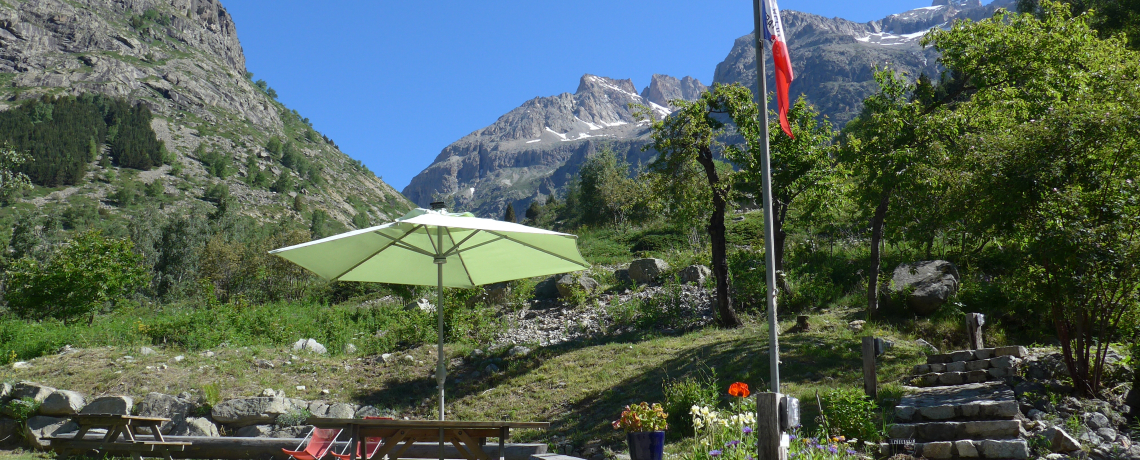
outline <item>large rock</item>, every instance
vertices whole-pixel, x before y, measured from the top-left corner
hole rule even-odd
[[[300,339],[293,344],[293,351],[307,351],[319,354],[326,354],[327,350],[324,345],[311,338],[307,339]]]
[[[286,399],[277,397],[270,398],[266,397],[254,397],[250,398],[240,398],[227,400],[214,406],[211,413],[213,420],[220,423],[241,426],[272,423],[280,415],[287,413],[293,407]]]
[[[268,437],[273,432],[274,428],[272,425],[266,425],[263,424],[259,425],[252,425],[239,428],[236,432],[236,437]]]
[[[63,416],[77,414],[86,404],[85,399],[80,393],[66,390],[57,390],[45,398],[38,412],[42,415],[55,416]]]
[[[324,416],[325,418],[344,419],[350,419],[354,418],[357,407],[354,405],[346,403],[337,403],[331,405]]]
[[[669,269],[668,263],[661,259],[651,258],[636,260],[630,263],[629,272],[630,278],[635,282],[641,284],[646,284],[654,282],[665,271]]]
[[[501,282],[482,286],[482,292],[467,299],[466,304],[467,308],[474,308],[477,304],[481,303],[485,305],[505,305],[510,299],[512,288],[510,282]]]
[[[561,298],[570,298],[575,290],[579,290],[589,294],[594,293],[600,286],[598,282],[587,276],[576,274],[567,274],[559,278],[556,282],[556,287]]]
[[[137,415],[143,416],[167,418],[171,420],[160,424],[160,431],[164,434],[169,434],[175,427],[184,423],[188,415],[194,406],[191,402],[169,395],[153,392],[146,395],[137,408]],[[148,427],[145,432],[149,433],[150,429]]]
[[[559,295],[559,291],[557,286],[557,282],[561,277],[561,275],[553,275],[535,285],[534,292],[534,297],[537,299],[556,299]]]
[[[170,434],[174,436],[189,436],[212,437],[221,437],[217,426],[205,418],[193,417],[189,417],[173,429]]]
[[[19,382],[12,387],[11,394],[11,399],[20,399],[31,398],[37,402],[41,403],[57,389],[50,387],[29,382]]]
[[[20,430],[20,424],[15,419],[4,417],[0,417],[0,446],[11,446],[9,445],[17,444],[21,436]]]
[[[959,285],[959,276],[956,267],[948,261],[935,260],[901,264],[896,268],[890,281],[884,287],[888,298],[892,302],[899,302],[904,303],[915,313],[921,315],[927,315],[931,314],[948,301],[949,297],[957,292]]]
[[[711,275],[711,270],[709,267],[702,265],[690,265],[680,271],[679,276],[681,283],[694,283],[700,285]]]
[[[28,444],[36,448],[44,449],[50,446],[50,441],[41,439],[44,437],[53,436],[76,431],[78,427],[75,423],[66,418],[60,418],[44,416],[35,416],[28,419],[24,428],[24,437]]]
[[[96,399],[87,404],[81,411],[82,414],[107,414],[130,415],[134,404],[131,396],[104,396]]]

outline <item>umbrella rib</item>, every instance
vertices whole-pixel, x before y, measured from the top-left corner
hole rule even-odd
[[[485,245],[504,239],[502,236],[498,236],[497,238],[490,240],[474,245],[470,247],[464,248],[457,251],[456,250],[457,254],[472,250]]]
[[[474,236],[480,232],[480,230],[474,230],[472,233],[455,245],[442,256],[447,257],[454,253],[458,254],[459,250],[457,249]],[[447,228],[449,237],[451,236],[450,228]],[[454,239],[452,236],[452,242]]]
[[[391,239],[392,241],[367,257],[364,258],[359,262],[355,264],[347,270],[330,279],[335,281],[346,274],[357,268],[365,262],[369,260],[393,245],[423,225],[418,225],[420,226],[414,227],[406,232],[398,239],[377,231],[372,233]]]
[[[464,273],[468,279],[471,285],[475,285],[470,273],[466,266],[465,262],[460,254],[456,253],[457,257],[462,265]],[[455,244],[452,249],[448,251],[448,255],[449,254],[462,244],[472,237],[476,233],[478,233],[478,229],[470,235],[459,243]],[[444,228],[447,232],[449,238],[454,242],[454,238],[451,234],[450,228]]]
[[[508,240],[527,247],[575,264],[587,268],[590,266],[555,253],[521,241],[500,233],[488,230],[487,232]]]

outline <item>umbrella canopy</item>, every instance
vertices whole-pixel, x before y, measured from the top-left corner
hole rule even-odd
[[[419,208],[409,212],[394,222],[275,250],[269,252],[294,262],[328,280],[390,283],[394,284],[438,286],[437,306],[442,305],[442,287],[471,287],[504,281],[576,271],[590,267],[576,247],[576,236],[502,221],[478,218],[469,213],[457,214]],[[444,386],[446,371],[443,350],[443,309],[438,307],[439,345],[437,379],[439,386],[440,420],[444,420]]]

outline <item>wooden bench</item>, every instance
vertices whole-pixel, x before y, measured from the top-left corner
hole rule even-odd
[[[365,438],[374,437],[384,438],[372,460],[384,458],[395,460],[409,457],[405,454],[415,445],[416,441],[438,441],[439,454],[443,455],[443,443],[450,443],[461,456],[468,460],[492,460],[483,450],[487,437],[497,437],[499,441],[499,460],[503,460],[505,453],[505,443],[511,428],[522,429],[546,429],[550,426],[548,422],[464,421],[421,421],[387,420],[331,419],[310,418],[307,423],[322,428],[339,428],[348,430],[351,436],[349,451],[351,455],[350,460],[357,460],[356,453],[361,451],[360,447]]]
[[[160,425],[170,419],[158,417],[147,417],[111,414],[84,414],[72,416],[72,420],[80,427],[73,436],[55,436],[42,438],[51,441],[52,449],[62,453],[69,451],[80,452],[97,451],[101,453],[129,453],[134,460],[139,460],[143,457],[157,457],[172,460],[171,451],[182,451],[193,443],[165,441],[160,430]],[[91,440],[85,439],[86,434],[93,428],[104,428],[108,430],[101,440]],[[150,428],[154,441],[143,441],[136,438],[136,430],[139,427]],[[153,455],[142,455],[149,452]]]

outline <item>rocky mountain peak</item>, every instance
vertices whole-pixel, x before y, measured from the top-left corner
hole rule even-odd
[[[665,107],[669,107],[669,100],[682,99],[689,101],[694,101],[703,93],[708,91],[708,87],[703,84],[698,80],[688,76],[679,80],[671,76],[659,74],[653,74],[650,85],[643,89],[641,96],[650,102]]]
[[[588,74],[581,76],[580,83],[575,94],[581,94],[591,92],[598,92],[603,93],[614,92],[623,93],[627,95],[637,96],[637,91],[631,79],[620,80]]]

